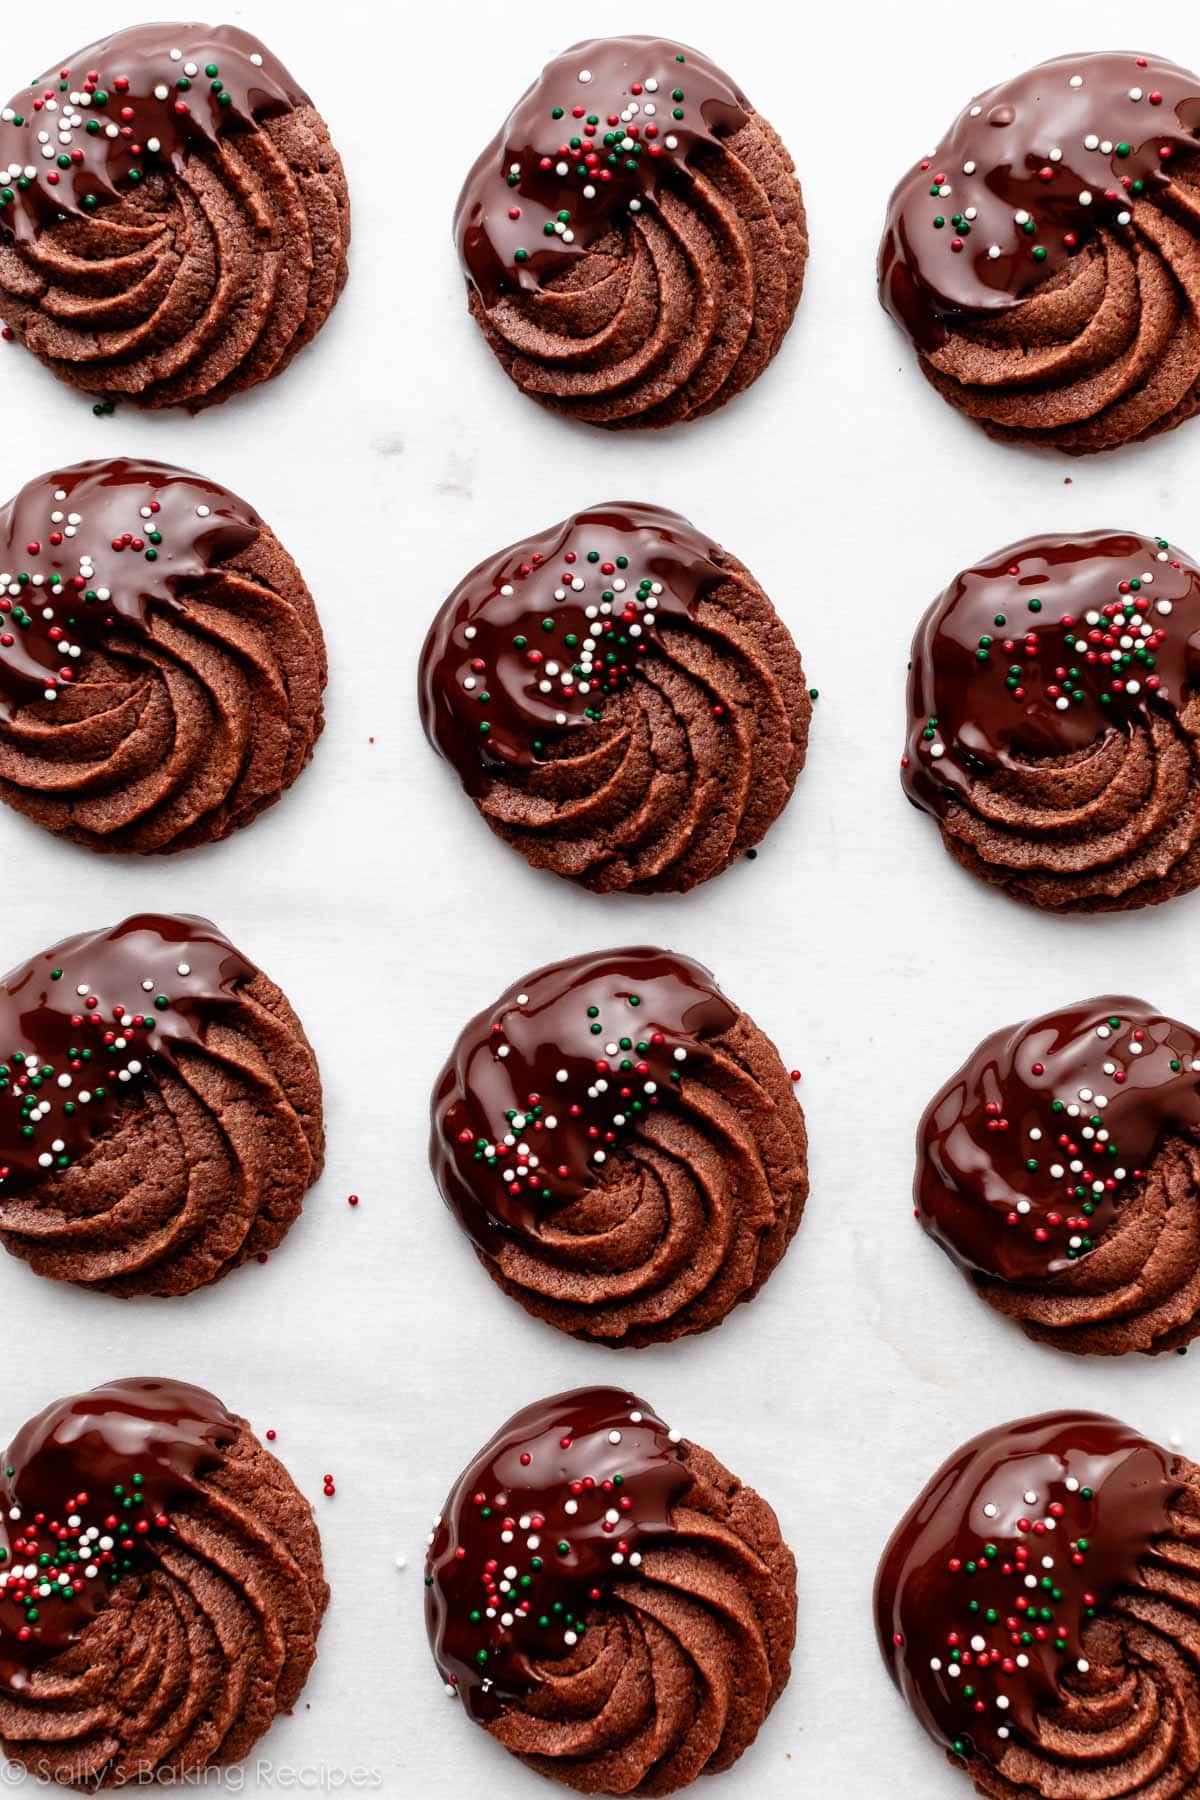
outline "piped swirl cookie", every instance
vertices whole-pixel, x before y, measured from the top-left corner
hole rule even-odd
[[[918,1219],[994,1308],[1019,1322],[1030,1336],[1077,1353],[1157,1352],[1182,1346],[1200,1333],[1200,1035],[1135,998],[1105,996],[990,1035],[931,1101],[919,1129],[915,1194]]]
[[[580,42],[548,65],[480,156],[462,188],[455,219],[455,236],[472,314],[507,374],[520,389],[554,411],[609,428],[659,427],[714,411],[755,381],[779,349],[800,299],[808,247],[803,202],[791,159],[777,135],[725,73],[700,53],[650,36]]]
[[[534,1771],[583,1793],[662,1796],[731,1766],[752,1743],[788,1679],[796,1616],[796,1568],[771,1507],[701,1448],[669,1430],[645,1403],[620,1390],[598,1388],[566,1393],[525,1408],[503,1427],[460,1476],[436,1522],[427,1561],[427,1623],[437,1670],[472,1719]]]
[[[1025,540],[958,575],[925,616],[914,639],[908,687],[909,741],[901,764],[907,797],[938,820],[946,848],[964,868],[1020,899],[1050,910],[1092,911],[1133,908],[1160,902],[1200,884],[1200,568],[1164,540],[1113,531]]]
[[[434,1090],[430,1158],[441,1193],[494,1281],[532,1314],[576,1336],[619,1347],[669,1340],[716,1326],[736,1304],[753,1298],[782,1258],[800,1222],[808,1191],[806,1126],[776,1049],[747,1015],[729,1002],[704,967],[663,950],[640,947],[584,955],[540,969],[515,985],[464,1028]]]
[[[948,402],[996,436],[1079,454],[1105,450],[1173,428],[1193,414],[1200,395],[1200,77],[1160,58],[1128,52],[1069,55],[1038,66],[975,97],[934,150],[903,178],[893,194],[878,264],[882,302],[915,343],[924,373]]]
[[[345,176],[323,120],[287,71],[258,40],[233,25],[145,24],[121,32],[70,56],[0,110],[0,317],[56,376],[77,389],[150,408],[210,406],[278,374],[325,323],[346,281],[350,218]]]
[[[31,481],[0,513],[0,798],[42,827],[95,850],[148,853],[180,850],[226,837],[278,800],[306,765],[322,729],[327,654],[315,607],[300,572],[271,530],[245,502],[212,481],[162,464],[114,459],[60,469]]]
[[[52,1780],[86,1791],[126,1787],[206,1785],[204,1771],[241,1760],[280,1714],[295,1706],[315,1659],[317,1637],[329,1596],[313,1514],[282,1465],[259,1443],[248,1424],[203,1389],[163,1379],[125,1379],[50,1405],[21,1429],[5,1454],[0,1521],[0,1742],[7,1757],[41,1783]]]
[[[805,759],[812,706],[799,653],[770,600],[744,566],[675,513],[643,504],[613,502],[583,512],[480,563],[445,602],[427,635],[420,666],[420,703],[426,735],[456,772],[488,824],[532,864],[601,892],[686,891],[721,871],[761,839],[786,805]]]
[[[1200,1697],[1193,1652],[1200,1614],[1194,1570],[1200,1533],[1200,1469],[1110,1418],[1092,1413],[1051,1413],[1001,1426],[966,1443],[932,1478],[898,1527],[878,1568],[875,1598],[879,1645],[890,1673],[919,1722],[988,1800],[1185,1800],[1200,1779]]]
[[[304,1031],[284,995],[207,921],[189,916],[138,915],[113,928],[74,937],[15,969],[0,983],[0,1241],[38,1274],[121,1295],[187,1293],[276,1248],[292,1225],[323,1162],[323,1119],[319,1070]]]

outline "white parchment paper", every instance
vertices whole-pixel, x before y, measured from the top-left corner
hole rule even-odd
[[[925,1100],[987,1030],[1102,989],[1137,992],[1185,1019],[1200,1020],[1199,897],[1123,918],[1056,920],[1021,911],[959,874],[898,788],[907,646],[918,614],[959,566],[1032,531],[1109,526],[1155,532],[1200,552],[1200,424],[1136,451],[1082,463],[992,445],[936,399],[875,299],[873,260],[890,184],[976,90],[1051,54],[1127,46],[1134,23],[1118,0],[1010,0],[1006,8],[800,7],[679,0],[576,16],[547,0],[462,0],[454,8],[259,0],[228,15],[266,38],[318,101],[347,163],[356,214],[352,282],[331,324],[282,381],[198,419],[93,414],[15,347],[0,346],[0,492],[59,461],[115,453],[157,456],[216,476],[255,503],[299,560],[320,606],[332,660],[327,729],[314,765],[283,804],[235,841],[170,861],[101,860],[0,815],[0,930],[6,967],[67,933],[149,907],[208,913],[286,989],[312,1033],[327,1084],[330,1166],[282,1252],[187,1301],[120,1304],[1,1266],[0,1438],[52,1397],[121,1373],[165,1373],[208,1385],[265,1431],[316,1505],[335,1597],[302,1705],[222,1784],[231,1791],[375,1791],[416,1800],[520,1800],[545,1790],[455,1712],[431,1667],[423,1632],[421,1552],[428,1523],[462,1464],[509,1412],[540,1393],[587,1382],[625,1381],[771,1499],[800,1560],[800,1635],[791,1684],[753,1751],[711,1790],[726,1800],[941,1800],[966,1791],[896,1700],[877,1659],[868,1609],[873,1567],[890,1527],[943,1457],[966,1436],[1005,1417],[1058,1405],[1101,1407],[1200,1453],[1196,1358],[1087,1364],[1032,1346],[980,1304],[911,1220],[912,1131]],[[435,1195],[425,1159],[427,1089],[461,1022],[531,966],[596,945],[651,940],[701,958],[799,1066],[812,1140],[810,1209],[790,1255],[760,1298],[707,1338],[624,1356],[563,1340],[494,1292]],[[686,899],[601,899],[534,875],[490,835],[422,740],[414,703],[415,660],[433,609],[481,556],[588,503],[639,498],[681,509],[747,561],[790,624],[821,697],[797,797],[759,855]],[[813,256],[797,326],[769,375],[721,415],[663,436],[603,435],[548,418],[509,387],[467,318],[448,231],[461,175],[543,61],[577,36],[604,30],[677,33],[726,65],[793,150],[809,204]],[[0,38],[1,89],[132,18],[113,6],[58,0],[53,8],[9,9]],[[1159,0],[1148,48],[1200,65],[1200,25],[1186,0]]]

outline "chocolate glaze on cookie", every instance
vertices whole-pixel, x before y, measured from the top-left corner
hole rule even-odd
[[[589,1614],[605,1602],[614,1583],[636,1581],[645,1549],[672,1536],[672,1509],[691,1484],[677,1436],[642,1401],[620,1390],[593,1388],[557,1396],[525,1408],[506,1424],[457,1480],[435,1529],[427,1562],[427,1625],[438,1669],[476,1720],[486,1721],[539,1685],[538,1665],[566,1657],[586,1633]]]
[[[663,183],[689,182],[689,167],[700,145],[714,145],[749,122],[751,105],[727,76],[699,52],[652,37],[586,39],[549,63],[476,162],[462,189],[455,217],[455,238],[465,274],[491,306],[506,289],[538,290],[544,277],[562,273],[623,217],[656,207]]]
[[[112,929],[82,934],[56,946],[9,973],[0,987],[0,1193],[13,1193],[47,1180],[54,1171],[69,1168],[111,1127],[123,1100],[136,1092],[147,1065],[161,1058],[173,1063],[180,1048],[203,1044],[208,1027],[257,973],[212,924],[196,916],[135,915]]]
[[[152,1567],[162,1542],[170,1540],[172,1506],[197,1491],[199,1476],[216,1468],[241,1427],[210,1392],[186,1384],[158,1379],[119,1380],[49,1406],[21,1429],[6,1452],[0,1484],[0,1532],[5,1552],[0,1578],[0,1688],[19,1695],[28,1685],[31,1670],[67,1648],[106,1605],[112,1588],[126,1574]]]
[[[961,323],[965,316],[996,319],[1054,277],[1104,230],[1129,233],[1133,210],[1145,195],[1154,200],[1171,180],[1177,157],[1195,152],[1200,124],[1200,77],[1168,61],[1131,52],[1071,55],[1040,65],[979,95],[965,108],[937,149],[900,182],[892,197],[880,258],[881,294],[889,312],[925,352],[944,342],[946,320]]]
[[[185,595],[199,586],[219,564],[247,549],[264,529],[258,515],[242,500],[206,478],[156,462],[113,459],[83,463],[37,477],[0,511],[0,721],[9,719],[19,705],[43,699],[51,702],[86,670],[82,659],[116,630],[146,635],[154,608],[180,611]]]
[[[1134,1741],[1126,1746],[1119,1701],[1131,1678],[1129,1665],[1099,1668],[1103,1640],[1089,1644],[1089,1635],[1127,1591],[1155,1585],[1141,1576],[1156,1560],[1156,1541],[1170,1529],[1172,1508],[1184,1485],[1167,1453],[1115,1420],[1098,1414],[1062,1412],[1013,1422],[978,1436],[956,1453],[929,1482],[893,1535],[876,1577],[875,1604],[880,1649],[894,1681],[926,1731],[978,1774],[977,1762],[1003,1766],[1013,1789],[988,1786],[980,1791],[1066,1792],[1040,1781],[1042,1757],[1070,1768],[1075,1792],[1088,1731],[1072,1732],[1073,1717],[1055,1724],[1054,1710],[1097,1690],[1110,1701],[1111,1757],[1145,1746],[1145,1717]],[[1142,1792],[1141,1780],[1121,1765],[1120,1793]],[[1020,1763],[1026,1747],[1037,1753],[1037,1767]]]
[[[168,169],[180,175],[191,152],[215,149],[219,139],[311,103],[282,65],[256,38],[236,27],[167,23],[136,26],[90,45],[13,97],[0,114],[0,186],[0,235],[31,245],[40,229],[64,219],[92,217],[98,209],[134,191],[146,176]]]
[[[1085,750],[1107,734],[1160,717],[1178,717],[1200,680],[1200,568],[1164,541],[1128,533],[1096,532],[1024,540],[957,576],[924,617],[914,642],[908,684],[910,727],[908,750],[902,765],[905,790],[915,805],[941,816],[982,777],[1002,776],[1036,758],[1063,757]]]
[[[673,1106],[679,1083],[703,1070],[712,1055],[705,1042],[729,1029],[739,1016],[701,965],[658,949],[635,947],[585,955],[550,965],[510,989],[464,1029],[434,1093],[431,1160],[442,1195],[477,1246],[493,1253],[507,1237],[533,1237],[542,1222],[601,1183],[608,1160],[651,1112]]]
[[[1169,1134],[1200,1132],[1200,1036],[1184,1025],[1162,1017],[1142,1000],[1107,995],[989,1036],[929,1105],[919,1129],[915,1195],[920,1223],[963,1270],[1007,1282],[1036,1283],[1085,1263]]]
[[[603,717],[604,700],[625,687],[636,664],[651,652],[660,619],[689,620],[699,599],[725,579],[716,549],[681,515],[647,504],[611,502],[572,517],[476,566],[444,604],[425,643],[420,672],[422,712],[428,739],[454,767],[471,795],[483,793],[493,767],[533,768],[543,759],[546,746]]]

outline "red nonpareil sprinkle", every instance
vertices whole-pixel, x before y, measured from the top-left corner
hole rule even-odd
[[[277,1432],[273,1429],[268,1429],[265,1434],[266,1439],[271,1442],[276,1441]]]
[[[355,1193],[353,1193],[348,1196],[348,1205],[353,1208],[357,1207],[359,1204],[359,1196]]]

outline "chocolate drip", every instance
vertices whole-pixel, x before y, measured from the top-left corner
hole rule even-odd
[[[552,276],[563,273],[614,226],[645,208],[656,211],[661,187],[691,180],[690,167],[701,148],[737,131],[750,117],[750,103],[722,71],[698,52],[658,38],[632,37],[583,40],[547,65],[472,168],[460,195],[455,218],[455,238],[464,272],[490,307],[504,291],[536,291]]]
[[[201,1388],[165,1380],[139,1378],[116,1381],[51,1405],[22,1428],[8,1449],[0,1482],[2,1563],[0,1567],[0,1688],[19,1694],[37,1666],[66,1649],[105,1606],[114,1584],[153,1565],[159,1544],[171,1534],[170,1509],[199,1490],[201,1476],[219,1466],[238,1426],[215,1397]]]
[[[547,966],[517,983],[465,1027],[436,1085],[432,1106],[431,1162],[440,1190],[462,1227],[480,1248],[495,1252],[505,1240],[535,1236],[546,1219],[605,1180],[606,1166],[652,1110],[673,1105],[680,1086],[710,1060],[706,1041],[728,1029],[739,1017],[708,972],[695,962],[652,947],[634,947],[585,955]]]
[[[902,779],[910,801],[941,816],[980,779],[1015,769],[1030,757],[1067,756],[1087,749],[1111,731],[1149,722],[1155,714],[1178,716],[1200,679],[1200,568],[1164,541],[1120,532],[1031,539],[1008,547],[980,566],[960,573],[925,615],[914,640],[908,687],[910,727]]]
[[[1104,1613],[1122,1591],[1136,1585],[1140,1565],[1154,1554],[1155,1540],[1168,1529],[1170,1510],[1180,1487],[1166,1453],[1114,1419],[1091,1413],[1051,1413],[1001,1426],[968,1442],[933,1477],[895,1532],[879,1566],[874,1594],[880,1649],[896,1684],[928,1733],[958,1755],[973,1752],[996,1763],[1014,1741],[1034,1739],[1039,1715],[1061,1703],[1065,1690],[1086,1675],[1085,1639],[1090,1620]]]
[[[109,1128],[124,1097],[136,1092],[145,1063],[156,1057],[170,1060],[203,1043],[211,1021],[256,971],[206,919],[189,916],[135,915],[114,928],[78,935],[25,963],[0,981],[0,1193],[20,1191],[75,1163]]]
[[[539,1665],[568,1656],[615,1585],[638,1580],[644,1551],[671,1536],[673,1508],[692,1484],[677,1437],[641,1400],[619,1390],[592,1388],[550,1397],[519,1412],[489,1442],[454,1485],[431,1539],[426,1572],[426,1619],[438,1669],[478,1722],[485,1722],[539,1685]]]
[[[1128,234],[1143,194],[1157,194],[1170,182],[1175,160],[1196,150],[1200,119],[1200,78],[1170,62],[1130,52],[1062,56],[996,86],[969,103],[931,157],[923,158],[893,192],[879,261],[880,295],[889,312],[925,352],[934,351],[945,338],[944,321],[975,315],[985,324],[1030,295],[1103,232]]]
[[[1014,1283],[1067,1271],[1098,1244],[1169,1132],[1200,1132],[1200,1036],[1135,998],[1106,996],[992,1034],[930,1104],[919,1128],[915,1195],[920,1223],[963,1270]]]
[[[485,791],[494,769],[535,767],[569,733],[601,718],[604,697],[622,688],[639,659],[654,649],[657,620],[689,618],[700,598],[725,578],[714,547],[681,515],[646,504],[611,502],[575,516],[478,564],[444,603],[427,636],[419,668],[422,719],[431,744],[454,766],[468,791],[476,798]]]
[[[162,464],[119,459],[84,463],[35,478],[0,513],[0,725],[23,703],[53,699],[78,676],[82,655],[126,631],[145,635],[153,608],[185,609],[187,594],[203,582],[216,565],[255,542],[262,524],[248,504],[206,479]]]
[[[98,208],[136,192],[142,181],[168,168],[179,175],[193,149],[213,149],[223,135],[254,128],[255,121],[277,117],[309,102],[285,69],[256,38],[236,27],[165,23],[141,25],[90,45],[16,95],[0,115],[0,234],[32,245],[40,228],[65,219],[88,219]]]

